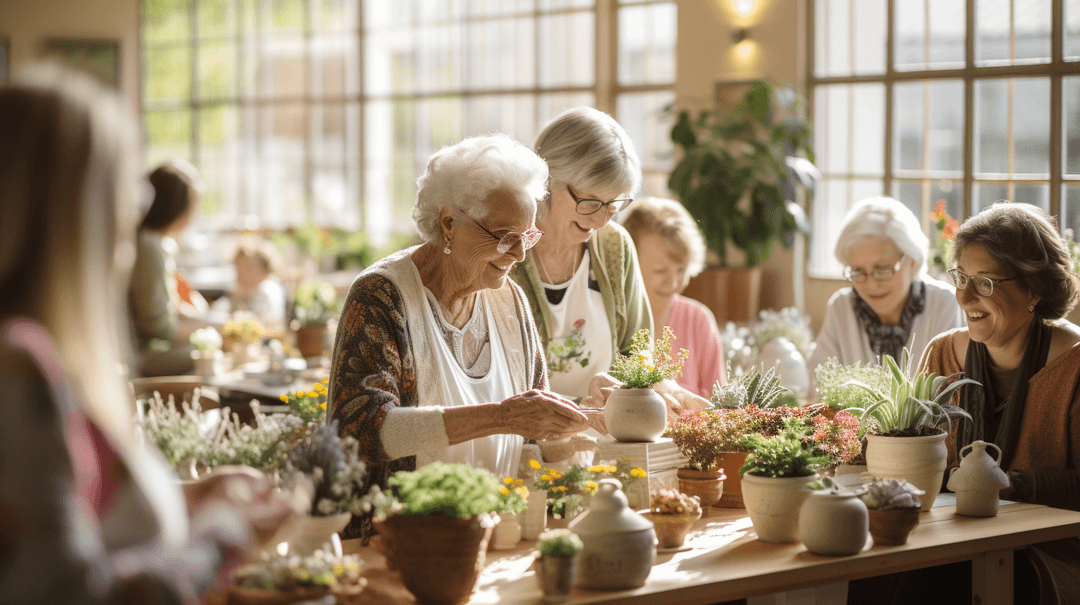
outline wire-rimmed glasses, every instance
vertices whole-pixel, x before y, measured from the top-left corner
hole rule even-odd
[[[576,203],[576,212],[583,215],[590,215],[595,213],[605,207],[610,206],[615,214],[629,206],[635,200],[632,198],[618,198],[605,202],[597,199],[589,198],[579,198],[568,184],[566,188],[571,197]]]
[[[459,208],[455,208],[456,214],[468,220],[481,229],[497,241],[496,249],[500,254],[504,254],[519,242],[522,242],[523,250],[527,250],[535,246],[544,232],[537,229],[530,229],[523,233],[510,231],[501,236],[496,235],[482,225]]]
[[[854,269],[849,266],[844,268],[844,277],[848,282],[861,284],[865,282],[868,277],[873,277],[876,281],[881,282],[885,281],[893,277],[900,269],[902,263],[907,256],[901,256],[894,266],[888,267],[876,267],[868,273],[858,269]]]
[[[976,291],[981,297],[992,297],[996,284],[1017,279],[1016,277],[997,279],[984,276],[969,276],[959,269],[954,267],[947,272],[956,288],[960,290],[966,289],[969,283],[973,283]]]

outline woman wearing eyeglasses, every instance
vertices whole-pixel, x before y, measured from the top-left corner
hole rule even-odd
[[[569,401],[547,391],[544,352],[523,293],[506,275],[541,238],[535,226],[536,202],[546,195],[547,167],[532,151],[504,135],[469,138],[434,154],[420,179],[413,217],[424,244],[398,252],[368,268],[353,282],[343,310],[331,363],[328,416],[339,421],[341,433],[355,437],[368,464],[370,481],[384,486],[388,475],[436,461],[464,463],[489,470],[500,477],[516,476],[523,439],[552,440],[586,429],[586,417]],[[355,519],[348,533],[370,535],[369,518]]]
[[[841,364],[876,363],[881,355],[888,355],[899,361],[906,346],[915,360],[919,359],[926,345],[940,333],[965,325],[951,286],[929,277],[925,272],[928,242],[915,215],[898,201],[887,197],[876,197],[860,201],[847,214],[834,254],[845,267],[845,277],[853,286],[838,291],[831,298],[808,365],[813,380],[816,368],[830,358],[836,358]]]

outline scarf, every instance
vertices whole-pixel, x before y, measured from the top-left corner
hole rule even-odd
[[[898,323],[894,325],[883,325],[876,312],[855,292],[853,303],[853,309],[868,338],[871,349],[876,356],[890,355],[899,364],[903,348],[908,344],[915,318],[922,314],[926,305],[926,287],[921,280],[913,280]]]
[[[972,415],[972,421],[967,423],[961,422],[959,427],[957,451],[977,440],[988,440],[992,419],[1000,417],[996,433],[991,441],[1000,447],[1002,453],[1001,468],[1009,468],[1019,436],[1021,420],[1026,402],[1029,379],[1045,367],[1051,340],[1052,329],[1051,324],[1035,320],[1026,337],[1024,354],[1016,373],[1009,396],[999,402],[992,386],[991,363],[985,344],[973,341],[969,343],[964,366],[966,376],[978,382],[983,386],[967,385],[960,390],[960,406]]]

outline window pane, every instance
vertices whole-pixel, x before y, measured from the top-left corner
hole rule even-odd
[[[675,102],[674,91],[657,92],[623,94],[618,97],[616,118],[619,123],[623,125],[633,142],[641,160],[643,170],[670,171],[674,164],[674,150],[670,136],[674,115],[664,111],[664,107]]]
[[[271,16],[270,25],[274,30],[283,31],[299,31],[307,26],[307,0],[271,0],[270,5]]]
[[[273,223],[297,224],[308,220],[311,202],[307,194],[304,178],[306,143],[308,128],[308,111],[305,105],[297,103],[266,105],[260,109],[261,131],[263,135],[260,141],[260,167],[265,188],[262,192],[260,203],[266,206],[259,209],[264,219]]]
[[[1080,77],[1068,77],[1063,79],[1063,87],[1062,109],[1063,115],[1063,139],[1064,151],[1063,166],[1066,174],[1080,176]]]
[[[581,86],[590,85],[595,79],[593,61],[582,58],[591,56],[591,51],[595,46],[595,17],[592,12],[561,14],[539,17],[539,48],[540,86]]]
[[[595,106],[595,96],[590,92],[580,92],[578,93],[559,93],[541,94],[537,96],[537,112],[538,124],[541,126],[549,120],[567,109],[582,105]]]
[[[1064,58],[1068,61],[1075,61],[1080,60],[1080,0],[1065,0],[1064,3]]]
[[[976,155],[974,162],[976,172],[983,174],[1029,174],[1044,175],[1049,172],[1049,80],[1045,78],[981,79],[975,82],[975,119]]]
[[[465,122],[464,132],[473,133],[502,132],[529,146],[536,133],[535,103],[530,95],[493,95],[468,98],[464,100]]]
[[[197,4],[197,16],[198,34],[200,38],[219,38],[236,35],[237,19],[236,13],[237,5],[233,0],[199,0]]]
[[[273,97],[302,96],[307,93],[307,73],[303,38],[299,36],[277,36],[265,43],[260,61],[259,75],[263,78],[259,86],[260,95]]]
[[[1062,215],[1060,224],[1063,229],[1071,229],[1073,234],[1074,239],[1080,236],[1080,184],[1070,184],[1062,186]]]
[[[358,26],[358,0],[319,0],[319,17],[320,29],[325,32],[342,32],[354,29]]]
[[[145,100],[150,103],[157,101],[187,99],[191,93],[191,49],[180,45],[179,47],[152,48],[146,49],[144,63],[145,69],[143,81]]]
[[[976,29],[976,65],[1003,65],[1050,62],[1051,8],[1051,0],[977,0],[975,7]]]
[[[818,167],[827,175],[841,175],[849,173],[850,159],[849,147],[850,139],[850,87],[843,85],[815,87],[814,119],[815,155]]]
[[[885,72],[886,0],[818,0],[815,4],[815,73],[819,76],[840,76],[856,74],[876,74]]]
[[[585,8],[593,6],[596,0],[536,0],[539,10],[544,11],[577,8]]]
[[[311,67],[313,71],[312,92],[314,96],[338,98],[350,93],[358,92],[355,75],[358,71],[357,42],[355,36],[346,35],[340,36],[315,38],[311,42]]]
[[[857,201],[870,197],[883,195],[883,182],[878,179],[834,179],[824,178],[818,185],[813,198],[812,216],[814,236],[811,240],[811,253],[810,266],[815,277],[838,278],[843,268],[835,258],[833,252],[847,210]]]
[[[216,99],[232,97],[236,96],[236,90],[238,75],[236,67],[237,53],[236,46],[231,43],[205,43],[198,48],[198,60],[199,82],[198,94],[201,99]]]
[[[977,183],[974,186],[974,202],[972,210],[973,215],[990,206],[995,202],[1004,200],[1035,205],[1049,212],[1049,184],[1043,184]]]
[[[149,155],[153,161],[147,163],[152,166],[172,157],[180,157],[191,160],[191,147],[190,143],[192,122],[191,111],[152,111],[144,113],[144,124],[148,146],[153,152]]]
[[[894,45],[896,69],[905,70],[958,68],[964,66],[966,31],[966,8],[964,0],[938,0],[916,1],[895,1],[895,40]]]
[[[919,218],[924,231],[929,229],[930,223],[930,214],[936,210],[939,204],[943,204],[946,212],[953,218],[961,217],[963,205],[963,185],[962,180],[941,179],[928,179],[915,181],[904,179],[896,179],[893,184],[893,195],[914,213]]]
[[[857,85],[837,85],[817,88],[815,96],[815,148],[817,164],[828,174],[837,175],[855,174],[864,175],[882,175],[884,168],[884,86],[880,84],[861,84]]]
[[[893,167],[898,171],[962,171],[964,112],[963,82],[959,80],[940,80],[897,84],[894,88],[894,138]]]
[[[676,7],[672,2],[650,5],[619,8],[618,40],[619,50],[618,64],[619,82],[625,85],[675,82],[675,41],[677,29]]]
[[[143,43],[154,43],[184,41],[190,36],[189,13],[189,0],[144,0],[141,16],[142,33]]]

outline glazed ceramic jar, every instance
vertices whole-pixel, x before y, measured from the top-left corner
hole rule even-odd
[[[951,469],[947,488],[956,493],[956,513],[965,516],[984,517],[995,516],[998,511],[999,492],[1010,485],[1008,477],[1000,467],[1001,451],[995,444],[977,440],[960,450],[960,467]],[[996,452],[996,458],[987,453],[987,447],[992,447]]]
[[[619,480],[607,478],[600,481],[597,491],[592,498],[590,508],[571,522],[569,528],[581,538],[584,548],[577,558],[576,573],[576,587],[592,589],[628,589],[642,586],[650,572],[655,560],[656,535],[652,523],[628,507],[626,496],[621,490]]]
[[[604,419],[607,428],[612,437],[621,442],[653,442],[661,436],[666,428],[667,408],[664,400],[654,389],[650,388],[616,388],[609,395],[604,406]]]
[[[814,490],[801,505],[798,523],[800,539],[810,552],[822,555],[850,555],[860,552],[864,547],[869,535],[869,515],[865,505],[855,492],[836,493],[823,490]]]

